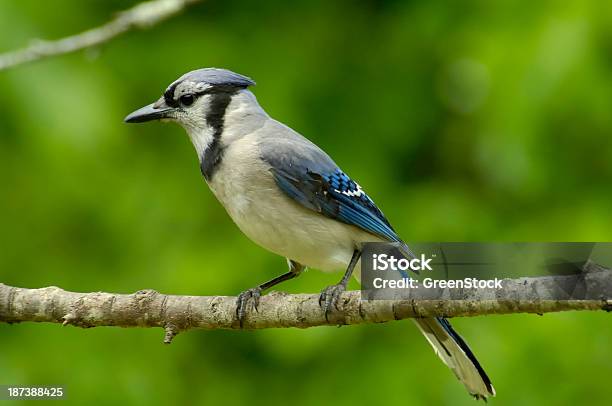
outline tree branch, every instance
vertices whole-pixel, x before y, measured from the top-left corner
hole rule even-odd
[[[202,0],[155,0],[141,3],[129,9],[119,13],[114,19],[99,27],[88,30],[78,34],[53,41],[33,40],[27,47],[0,55],[0,71],[8,69],[16,66],[48,57],[70,53],[102,44],[132,29],[141,29],[148,28],[181,12],[185,7]]]
[[[258,310],[248,312],[244,328],[255,329],[278,327],[295,327],[304,328],[316,326],[388,322],[407,318],[443,316],[447,317],[518,313],[542,313],[575,310],[612,310],[610,287],[612,271],[589,262],[583,273],[577,275],[549,276],[532,278],[504,279],[502,290],[474,289],[450,289],[446,292],[451,300],[423,300],[416,296],[408,300],[361,300],[361,291],[345,292],[337,309],[327,320],[318,303],[318,294],[289,294],[274,292],[262,297]],[[152,290],[142,290],[133,294],[93,293],[79,293],[66,291],[56,287],[33,289],[13,287],[0,283],[0,322],[15,323],[26,321],[58,323],[83,327],[111,326],[130,327],[161,327],[165,329],[164,343],[170,343],[179,332],[195,328],[212,329],[240,329],[235,314],[236,297],[216,296],[179,296],[162,294]],[[558,300],[559,297],[572,297],[566,290],[567,286],[579,286],[591,293],[602,294],[600,300]]]

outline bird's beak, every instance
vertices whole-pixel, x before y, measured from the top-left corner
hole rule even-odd
[[[156,102],[143,107],[131,113],[123,119],[127,123],[139,123],[162,119],[169,117],[169,113],[175,109],[168,106],[162,96],[157,102]]]

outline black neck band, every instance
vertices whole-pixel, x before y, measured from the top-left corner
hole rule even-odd
[[[222,160],[224,150],[220,140],[224,127],[224,119],[226,110],[230,102],[232,97],[236,92],[229,92],[223,91],[211,93],[211,99],[208,112],[206,116],[207,125],[213,130],[213,137],[212,142],[208,145],[203,154],[201,159],[200,168],[203,175],[207,181],[211,180],[218,167]]]

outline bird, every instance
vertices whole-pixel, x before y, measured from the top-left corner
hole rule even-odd
[[[158,100],[131,113],[123,120],[128,123],[140,123],[158,120],[176,122],[184,128],[197,153],[201,172],[208,186],[240,230],[260,247],[287,259],[288,272],[241,293],[236,301],[236,316],[242,327],[249,309],[256,309],[263,292],[280,283],[297,277],[307,268],[328,271],[346,270],[340,282],[322,290],[318,301],[327,316],[334,310],[354,271],[359,268],[362,246],[367,242],[392,242],[400,245],[405,255],[413,255],[378,207],[362,188],[337,165],[327,153],[302,135],[268,115],[250,89],[255,83],[251,78],[225,69],[203,68],[188,72],[171,83]],[[413,319],[436,353],[475,398],[484,400],[496,394],[491,381],[467,344],[444,317]]]

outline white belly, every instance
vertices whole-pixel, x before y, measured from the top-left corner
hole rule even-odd
[[[233,143],[225,151],[225,155],[209,186],[241,231],[256,243],[270,251],[298,262],[308,267],[326,271],[342,270],[347,267],[355,248],[368,241],[381,241],[377,237],[355,227],[333,220],[302,206],[284,194],[276,185],[268,167],[257,156],[257,149],[250,143],[248,136]]]

